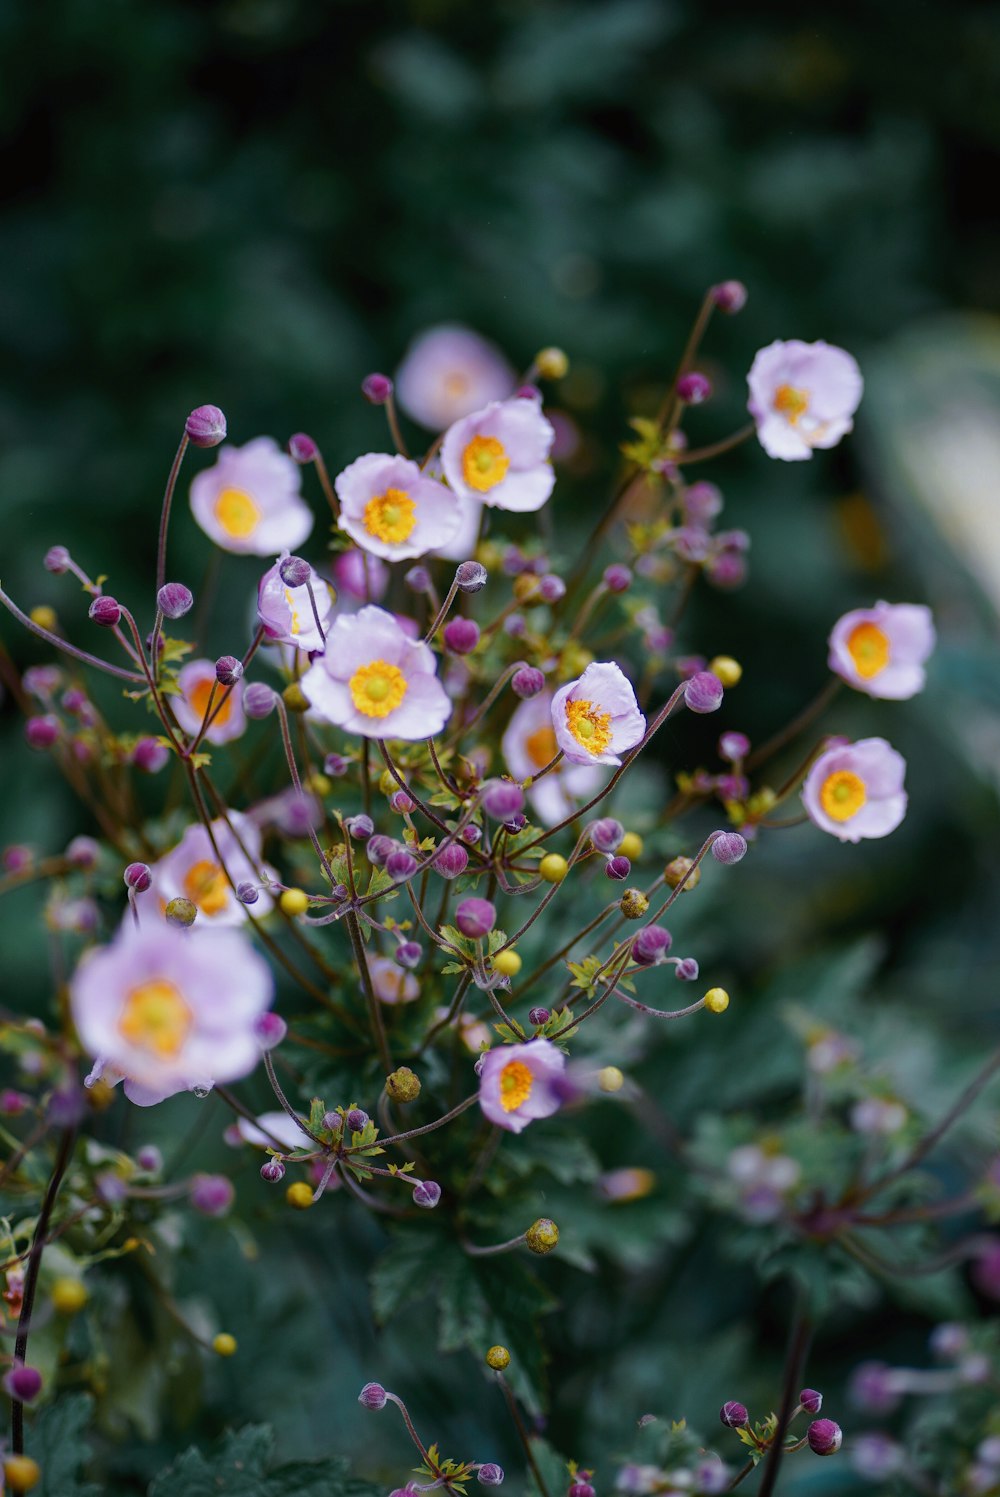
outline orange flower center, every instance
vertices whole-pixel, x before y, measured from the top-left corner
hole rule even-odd
[[[399,668],[380,659],[358,668],[351,677],[348,684],[353,703],[356,709],[367,717],[384,718],[398,707],[405,697],[408,687],[407,680]]]
[[[509,459],[502,443],[497,438],[476,435],[464,450],[462,460],[463,477],[466,483],[477,492],[488,492],[503,480],[509,468]]]
[[[547,724],[541,727],[526,737],[524,746],[530,760],[535,768],[541,769],[553,759],[558,751],[558,745],[554,730],[551,725]]]
[[[504,1066],[500,1073],[500,1103],[505,1112],[515,1111],[527,1101],[531,1093],[534,1079],[530,1068],[523,1061],[511,1061]]]
[[[776,390],[774,396],[774,409],[785,417],[791,425],[795,425],[801,416],[808,410],[810,394],[808,390],[787,384],[781,384]]]
[[[415,502],[406,491],[390,487],[383,495],[373,497],[367,502],[364,512],[364,525],[369,535],[388,543],[405,542],[411,535],[417,523]]]
[[[463,371],[452,371],[443,379],[443,387],[448,396],[454,399],[459,399],[468,392],[470,383],[468,376]]]
[[[205,915],[211,917],[221,912],[227,905],[229,898],[229,885],[221,866],[205,859],[192,864],[184,876],[183,883],[185,894]]]
[[[165,1058],[172,1058],[179,1054],[193,1021],[191,1010],[174,984],[163,978],[153,978],[129,991],[118,1025],[119,1032],[131,1044]]]
[[[250,494],[240,489],[226,488],[220,492],[215,501],[215,515],[220,525],[228,535],[236,539],[247,538],[257,527],[261,518],[260,510]]]
[[[574,700],[566,703],[566,720],[569,730],[578,743],[591,754],[597,755],[603,753],[608,747],[611,737],[610,727],[611,713],[602,712],[588,700]]]
[[[201,678],[186,693],[186,698],[191,708],[199,717],[204,718],[215,682],[210,678]],[[213,714],[216,706],[219,710],[213,719],[213,727],[225,724],[231,715],[233,700],[232,692],[224,695],[219,691],[213,706]]]
[[[825,813],[834,821],[845,822],[854,817],[866,804],[867,794],[864,781],[854,772],[846,770],[832,772],[825,780],[820,788],[820,803]]]
[[[890,662],[890,642],[884,631],[871,622],[863,622],[853,629],[847,641],[847,647],[859,676],[865,679],[871,679],[881,673]]]

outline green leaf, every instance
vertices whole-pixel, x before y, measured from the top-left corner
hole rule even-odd
[[[348,1463],[339,1457],[314,1462],[298,1461],[274,1467],[271,1462],[273,1434],[269,1426],[247,1426],[238,1431],[229,1431],[207,1458],[196,1446],[190,1449],[155,1478],[149,1490],[149,1497],[177,1497],[178,1492],[187,1497],[381,1497],[381,1489],[350,1474]]]
[[[40,1482],[35,1490],[38,1497],[101,1497],[101,1487],[81,1478],[79,1468],[88,1460],[90,1453],[85,1434],[93,1423],[93,1400],[89,1395],[77,1394],[61,1398],[41,1412],[31,1432],[30,1454],[39,1462],[42,1473]]]

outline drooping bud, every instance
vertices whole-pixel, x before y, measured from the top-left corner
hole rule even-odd
[[[115,628],[121,620],[121,607],[114,598],[108,595],[101,595],[93,600],[88,611],[90,619],[99,626],[105,628]]]
[[[638,931],[632,941],[632,957],[636,963],[644,966],[653,965],[663,957],[670,948],[672,941],[671,933],[666,928],[656,925],[649,925]]]
[[[609,858],[606,864],[605,875],[615,881],[623,881],[628,878],[631,872],[631,862],[626,856],[618,855]]]
[[[724,693],[722,685],[716,676],[707,671],[699,671],[688,680],[684,689],[684,700],[689,710],[698,714],[706,714],[716,711],[721,705]]]
[[[807,1441],[814,1454],[821,1456],[828,1456],[837,1452],[841,1447],[843,1436],[840,1426],[832,1420],[823,1418],[812,1422],[807,1431]]]
[[[365,841],[372,837],[374,830],[374,824],[370,816],[362,813],[348,818],[344,824],[347,831],[354,840]]]
[[[433,1209],[438,1205],[442,1193],[440,1185],[433,1181],[418,1181],[414,1187],[412,1197],[413,1205],[426,1209]]]
[[[812,1414],[817,1414],[822,1410],[823,1396],[819,1391],[809,1388],[800,1390],[798,1401],[804,1410]]]
[[[355,1107],[350,1109],[347,1113],[346,1118],[346,1122],[349,1129],[353,1132],[362,1132],[369,1120],[369,1116],[363,1109]]]
[[[264,719],[274,710],[278,697],[271,687],[261,682],[252,682],[246,688],[243,698],[243,706],[246,716],[253,719]]]
[[[259,891],[256,885],[248,881],[243,881],[237,887],[236,893],[239,901],[246,906],[251,906],[257,903],[259,899]]]
[[[484,899],[473,896],[461,901],[457,908],[455,919],[459,930],[469,938],[478,938],[486,935],[494,928],[496,920],[496,910],[492,903]]]
[[[487,570],[480,562],[473,560],[468,560],[461,563],[456,570],[455,577],[455,582],[459,590],[466,593],[475,593],[483,589],[486,585],[488,578]]]
[[[183,584],[178,582],[167,582],[157,591],[157,607],[164,617],[171,620],[179,619],[190,611],[194,603],[193,593]]]
[[[394,954],[394,959],[397,965],[410,970],[414,969],[419,965],[423,955],[423,949],[417,941],[403,941],[398,945]]]
[[[697,371],[690,371],[682,376],[677,382],[676,391],[678,399],[688,405],[696,405],[706,402],[712,393],[712,386],[710,381],[704,374]]]
[[[675,968],[675,977],[680,980],[687,981],[695,981],[699,975],[699,964],[695,958],[680,958]]]
[[[144,773],[151,774],[158,773],[164,768],[170,757],[170,752],[166,745],[151,737],[139,739],[132,752],[132,763]]]
[[[371,1382],[363,1386],[357,1400],[369,1410],[378,1411],[385,1407],[387,1400],[386,1390],[379,1383]]]
[[[46,570],[54,575],[62,575],[70,568],[71,556],[67,548],[63,546],[57,545],[52,547],[46,552],[43,563]]]
[[[399,814],[408,814],[414,810],[415,802],[407,792],[401,789],[397,789],[391,794],[389,802],[391,810]]]
[[[260,1176],[266,1183],[280,1183],[286,1172],[284,1163],[272,1157],[260,1167]]]
[[[595,849],[604,854],[614,853],[618,851],[625,836],[625,830],[620,822],[612,818],[603,818],[594,822],[590,828],[590,840]]]
[[[189,415],[185,423],[185,433],[194,445],[203,448],[212,448],[223,442],[227,434],[227,423],[224,414],[216,405],[203,405],[194,409]]]
[[[418,867],[417,859],[404,849],[393,850],[387,857],[384,866],[386,872],[396,882],[403,883],[412,878]]]
[[[479,1469],[477,1476],[479,1484],[485,1487],[495,1487],[501,1485],[504,1480],[504,1470],[495,1463],[485,1463]]]
[[[488,782],[484,789],[482,800],[483,808],[490,817],[501,822],[506,822],[523,810],[524,802],[524,794],[520,786],[511,780],[495,779]]]

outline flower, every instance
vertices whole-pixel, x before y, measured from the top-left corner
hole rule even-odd
[[[113,1085],[124,1078],[126,1095],[136,1104],[146,1107],[184,1090],[208,1091],[215,1082],[228,1082],[248,1075],[261,1053],[253,1028],[256,1019],[272,1002],[274,982],[269,966],[238,932],[215,930],[189,934],[155,922],[138,928],[125,924],[111,945],[91,950],[80,963],[70,983],[70,1008],[84,1050],[96,1059],[86,1085],[102,1080]]]
[[[441,484],[425,476],[416,463],[402,457],[370,452],[354,461],[336,477],[335,488],[342,505],[338,525],[364,550],[392,562],[420,556],[448,544],[458,532],[462,516],[455,496]]]
[[[566,1068],[566,1056],[548,1040],[536,1039],[524,1044],[498,1047],[487,1052],[482,1062],[479,1095],[480,1106],[489,1121],[517,1134],[532,1121],[549,1116],[559,1108],[561,1099],[554,1087]]]
[[[205,659],[189,661],[177,675],[178,694],[170,697],[171,706],[178,723],[185,732],[195,736],[200,729],[214,688],[213,719],[204,736],[208,742],[219,745],[240,737],[246,729],[246,718],[243,708],[243,685],[240,680],[228,690],[217,685],[216,662]]]
[[[458,508],[459,520],[457,529],[451,539],[443,546],[437,549],[434,554],[442,559],[460,562],[474,555],[478,544],[483,513],[485,506],[480,500],[463,494],[455,494],[454,498]]]
[[[811,458],[813,448],[833,448],[853,427],[852,418],[862,396],[863,380],[855,359],[844,350],[824,342],[806,343],[800,340],[776,341],[758,352],[748,376],[750,395],[748,407],[756,423],[758,438],[768,456],[788,461]]]
[[[637,704],[633,688],[615,662],[592,662],[581,676],[558,690],[551,703],[552,722],[558,746],[572,763],[621,764],[619,753],[632,748],[641,740],[646,728],[646,721]]]
[[[240,447],[222,446],[214,465],[195,476],[190,489],[191,510],[197,523],[217,545],[233,553],[266,556],[299,546],[310,534],[315,519],[300,495],[300,467],[269,437],[260,437]]]
[[[281,1109],[260,1114],[255,1124],[244,1118],[238,1118],[235,1125],[237,1132],[246,1143],[263,1148],[274,1148],[279,1145],[289,1152],[305,1148],[309,1142],[308,1135]]]
[[[410,346],[395,376],[396,395],[401,409],[421,424],[435,431],[440,431],[491,401],[501,400],[512,392],[515,374],[495,346],[470,329],[455,325],[440,325],[428,329],[417,337]]]
[[[247,816],[232,810],[227,812],[228,824],[222,817],[211,823],[212,838],[204,826],[199,824],[189,827],[178,844],[153,866],[151,888],[155,898],[144,900],[142,907],[154,906],[162,910],[175,898],[190,899],[198,909],[198,926],[209,924],[219,927],[239,926],[248,918],[246,908],[233,891],[229,879],[237,887],[245,881],[258,886],[260,879],[261,834],[257,825]],[[262,889],[254,908],[255,916],[266,914],[273,906],[272,896]]]
[[[376,606],[365,606],[357,614],[339,616],[328,634],[324,653],[301,678],[302,692],[324,720],[367,737],[416,740],[431,737],[443,727],[451,712],[451,702],[436,675],[436,659],[429,645],[411,640],[394,617]]]
[[[513,714],[503,736],[502,753],[508,769],[516,779],[525,780],[535,775],[559,752],[552,717],[552,694],[544,691],[521,702]],[[537,784],[528,787],[528,797],[540,821],[548,825],[556,824],[575,810],[577,801],[594,795],[604,778],[598,765],[574,763],[564,759]]]
[[[906,765],[902,756],[882,738],[870,738],[844,745],[838,745],[821,754],[806,777],[802,791],[802,798],[809,817],[817,826],[844,841],[856,842],[862,839],[883,837],[894,831],[906,814],[907,796],[903,788]]]
[[[838,620],[829,637],[829,668],[849,685],[875,698],[900,700],[910,698],[922,690],[925,683],[924,663],[935,648],[936,637],[931,612],[926,606],[905,604],[893,605],[880,600],[873,608],[850,611]]]
[[[390,958],[382,957],[368,957],[368,967],[374,993],[381,1002],[392,1005],[414,1001],[419,995],[421,986],[413,973],[402,969]]]
[[[537,511],[547,502],[556,478],[548,459],[555,433],[536,400],[515,398],[493,403],[455,423],[446,433],[440,454],[445,475],[454,492],[466,499],[480,500],[488,506],[519,512]]]
[[[326,583],[310,567],[308,582],[292,588],[284,583],[279,573],[280,561],[289,553],[285,552],[282,558],[264,573],[259,583],[257,608],[258,618],[268,640],[307,651],[323,650],[324,638],[317,625],[309,590],[310,586],[321,626],[326,630],[333,608],[333,599]]]

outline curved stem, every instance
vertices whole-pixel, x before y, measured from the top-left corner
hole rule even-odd
[[[161,512],[158,541],[157,556],[156,587],[157,593],[165,582],[166,548],[168,528],[173,496],[180,467],[189,442],[186,430],[182,436],[168,476]]]
[[[73,657],[106,673],[134,684],[146,685],[146,677],[136,672],[116,666],[72,645],[67,641],[36,623],[16,605],[10,597],[0,587],[0,603],[28,630],[55,648]]]

